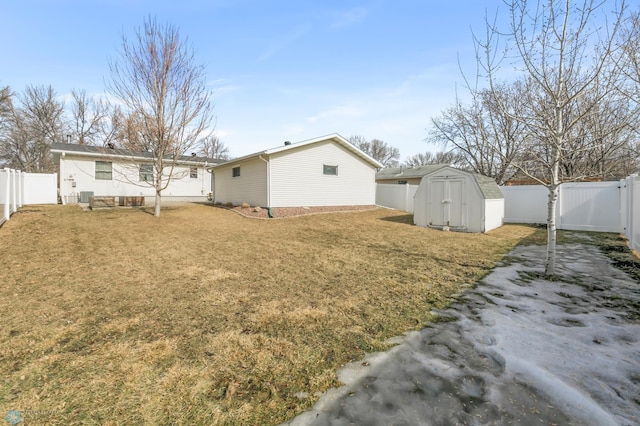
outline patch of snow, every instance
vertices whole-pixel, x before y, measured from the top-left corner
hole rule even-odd
[[[593,246],[575,244],[558,247],[558,273],[560,280],[550,281],[543,278],[544,246],[517,247],[506,257],[507,261],[482,280],[476,288],[467,290],[457,303],[441,313],[457,320],[434,324],[419,332],[408,333],[399,345],[387,352],[368,356],[365,362],[354,362],[339,371],[339,380],[348,385],[325,394],[313,409],[293,420],[290,425],[391,424],[429,424],[456,423],[477,425],[523,423],[602,425],[634,425],[640,417],[640,323],[638,319],[640,302],[640,285],[618,270]]]

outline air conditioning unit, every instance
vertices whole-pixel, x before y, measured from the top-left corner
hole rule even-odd
[[[94,196],[94,192],[92,191],[80,191],[80,203],[88,203],[90,202],[90,198]]]

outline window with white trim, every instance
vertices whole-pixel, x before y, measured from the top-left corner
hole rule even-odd
[[[140,164],[139,167],[139,181],[144,182],[153,182],[153,164]]]
[[[323,164],[323,174],[326,175],[338,175],[338,166],[336,165],[329,165]]]
[[[95,161],[95,180],[112,180],[112,162],[102,161]]]
[[[196,166],[191,166],[190,169],[190,178],[197,178],[198,176],[198,167]]]

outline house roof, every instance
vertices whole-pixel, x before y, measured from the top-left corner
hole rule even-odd
[[[125,149],[104,147],[87,145],[60,143],[51,143],[51,153],[74,153],[94,157],[109,157],[133,159],[151,160],[153,156],[152,152],[136,151]],[[197,156],[181,156],[176,160],[181,163],[191,163],[206,164],[219,163],[224,160],[221,160]]]
[[[209,168],[214,169],[219,167],[228,165],[264,155],[270,155],[297,149],[307,146],[326,141],[333,141],[337,143],[372,165],[378,169],[384,166],[376,160],[353,145],[340,135],[334,133],[329,135],[319,137],[302,141],[300,142],[287,144],[240,157],[221,163],[210,166]]]
[[[415,167],[404,167],[386,168],[379,171],[375,176],[376,180],[387,179],[396,179],[419,178],[448,166],[447,164],[433,164],[431,165],[426,165]]]

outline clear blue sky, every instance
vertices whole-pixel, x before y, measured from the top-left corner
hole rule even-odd
[[[104,94],[104,81],[109,79],[108,61],[117,55],[123,33],[131,36],[147,16],[154,16],[159,23],[170,23],[178,27],[182,36],[186,36],[195,48],[197,61],[206,65],[207,75],[215,95],[218,137],[229,147],[233,157],[280,145],[284,140],[299,141],[332,133],[348,137],[357,133],[369,139],[378,138],[400,149],[401,161],[410,155],[436,149],[424,142],[431,117],[452,104],[462,81],[458,67],[458,54],[464,66],[474,70],[471,28],[480,33],[484,30],[485,10],[493,15],[501,0],[414,0],[332,1],[189,0],[179,1],[157,0],[5,0],[0,3],[0,85],[8,85],[16,92],[22,92],[27,85],[51,85],[61,97],[67,97],[72,89],[83,89],[92,95]]]

